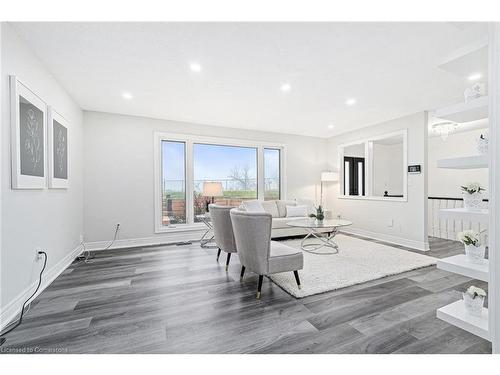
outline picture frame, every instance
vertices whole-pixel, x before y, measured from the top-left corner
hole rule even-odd
[[[47,139],[48,161],[48,186],[52,189],[67,189],[69,184],[69,125],[68,121],[53,108],[49,106],[48,111]]]
[[[10,76],[11,104],[11,183],[12,189],[42,189],[46,188],[46,179],[47,173],[46,162],[47,151],[46,144],[47,106],[45,102],[31,90],[14,76]]]

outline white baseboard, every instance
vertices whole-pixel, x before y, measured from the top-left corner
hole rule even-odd
[[[172,233],[150,237],[141,238],[121,239],[116,240],[109,250],[133,247],[164,245],[187,241],[198,241],[207,229],[201,229],[199,230],[194,230]],[[111,241],[97,241],[95,242],[91,242],[85,243],[85,249],[91,251],[101,251],[105,249],[110,245]]]
[[[17,317],[25,300],[34,292],[38,283],[38,274],[36,280],[16,297],[6,305],[4,309],[0,313],[0,330],[3,330],[11,321]],[[46,271],[42,277],[42,282],[37,294],[30,300],[32,301],[56,279],[74,260],[74,259],[80,255],[83,249],[80,245],[73,250],[47,271]]]
[[[378,233],[356,228],[342,228],[341,232],[343,232],[381,241],[387,242],[393,244],[407,247],[421,251],[430,251],[429,242],[424,242],[412,240],[407,239],[391,235]]]

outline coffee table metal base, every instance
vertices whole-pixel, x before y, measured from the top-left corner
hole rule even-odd
[[[337,228],[333,228],[333,230],[326,235],[322,232],[318,231],[314,228],[306,228],[309,233],[302,239],[301,244],[301,249],[309,253],[319,255],[333,255],[339,253],[339,247],[337,243],[333,239],[338,232]],[[326,251],[318,251],[323,248],[326,248]]]

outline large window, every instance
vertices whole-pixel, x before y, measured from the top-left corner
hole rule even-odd
[[[283,199],[283,186],[282,179],[284,151],[281,145],[253,142],[242,140],[230,140],[225,138],[197,137],[174,134],[155,133],[155,232],[161,232],[193,227],[200,221],[200,215],[205,213],[209,202],[232,206],[239,206],[243,200],[254,199]]]
[[[258,149],[254,147],[245,147],[195,143],[193,146],[194,194],[194,204],[195,222],[199,221],[197,215],[205,213],[207,202],[213,201],[218,204],[233,206],[237,206],[241,204],[242,200],[249,199],[257,199],[258,195],[257,176],[257,161]],[[211,191],[206,186],[215,186],[216,191]],[[215,193],[215,197],[210,195]]]
[[[264,200],[273,200],[280,199],[280,178],[281,170],[280,166],[281,160],[280,153],[280,149],[276,149],[264,148]]]

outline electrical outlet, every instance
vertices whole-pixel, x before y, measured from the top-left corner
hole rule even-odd
[[[388,221],[388,227],[392,228],[394,225],[394,219],[392,219]]]
[[[36,247],[35,250],[35,261],[39,261],[37,260],[41,259],[42,255],[38,253],[43,250],[39,247]]]

